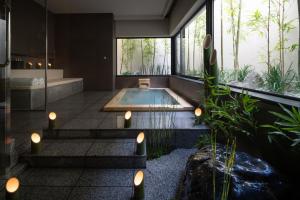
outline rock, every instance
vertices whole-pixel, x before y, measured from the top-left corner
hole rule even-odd
[[[253,71],[248,74],[243,82],[244,87],[256,89],[262,86],[263,84],[263,80],[260,74],[257,73]]]
[[[283,196],[285,188],[284,182],[270,165],[261,159],[253,157],[243,152],[236,152],[236,158],[231,177],[230,189],[228,199],[233,200],[273,200],[284,199]],[[224,146],[218,145],[217,150],[217,157],[215,166],[213,166],[211,148],[210,146],[205,147],[190,157],[187,163],[180,196],[182,200],[213,200],[213,173],[214,167],[216,172],[216,200],[221,199],[224,171],[224,159],[226,150]]]

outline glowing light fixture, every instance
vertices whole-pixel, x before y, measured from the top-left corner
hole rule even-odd
[[[197,125],[202,123],[202,114],[203,112],[201,108],[199,107],[197,107],[194,112],[195,116],[195,124],[197,124]]]
[[[125,114],[124,128],[129,128],[131,125],[131,118],[132,114],[131,111],[127,111]]]
[[[195,115],[196,117],[200,117],[202,114],[202,109],[198,107],[198,108],[195,109]]]
[[[144,155],[146,150],[145,136],[144,132],[140,132],[137,137],[137,143],[136,154],[139,155]]]
[[[42,63],[40,62],[36,64],[39,66],[37,67],[41,68],[42,67]]]
[[[37,133],[32,133],[31,138],[31,153],[34,154],[38,154],[41,150],[42,145],[41,140],[41,136]]]
[[[136,200],[140,200],[144,199],[144,172],[140,170],[141,171],[139,171],[135,174],[134,181],[134,190],[133,199]]]
[[[51,130],[55,128],[55,124],[56,118],[57,116],[55,112],[50,112],[49,115],[49,127],[47,128],[51,129]]]
[[[8,179],[5,186],[6,190],[6,200],[18,200],[19,198],[19,194],[18,190],[20,186],[20,182],[19,181],[16,177],[11,177],[13,178]]]

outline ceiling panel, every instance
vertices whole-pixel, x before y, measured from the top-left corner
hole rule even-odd
[[[48,6],[49,10],[55,13],[113,13],[116,19],[122,20],[139,19],[160,19],[164,18],[168,11],[173,1],[174,0],[48,0]],[[44,0],[34,0],[41,3]]]

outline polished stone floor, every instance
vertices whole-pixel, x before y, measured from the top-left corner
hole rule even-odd
[[[96,169],[82,167],[84,168],[28,168],[19,176],[21,183],[21,193],[22,199],[39,200],[62,199],[79,200],[92,199],[122,200],[129,199],[132,194],[132,181],[136,169]],[[73,131],[80,130],[92,130],[96,129],[103,130],[109,129],[114,130],[122,129],[124,112],[105,112],[101,111],[102,107],[116,94],[113,92],[83,92],[49,104],[47,112],[35,111],[12,111],[11,122],[11,131],[10,135],[15,139],[17,152],[20,154],[27,152],[30,147],[30,136],[32,132],[36,131],[41,133],[48,125],[48,112],[57,112],[57,128],[61,130]],[[174,198],[187,159],[194,150],[178,150],[157,160],[147,161],[147,167],[145,170],[145,177],[146,199],[153,200]],[[132,123],[132,129],[158,129],[163,128],[195,130],[193,116],[193,112],[156,112],[155,115],[148,112],[133,112]],[[87,139],[86,145],[81,142],[78,145],[74,139],[69,145],[67,141],[62,141],[61,143],[57,140],[52,145],[50,140],[43,153],[51,156],[59,153],[62,148],[65,155],[80,155],[81,151],[83,155],[111,154],[111,151],[102,148],[98,148],[96,143]],[[119,152],[116,154],[132,154],[131,142],[128,142],[126,148],[129,151]],[[0,199],[4,199],[4,193],[3,189],[4,181],[0,179],[0,187],[2,190],[0,193]],[[106,140],[104,145],[110,145],[110,141]],[[122,148],[109,148],[117,151]]]
[[[49,104],[48,107],[48,112],[57,112],[57,128],[70,130],[79,129],[83,130],[100,129],[117,129],[123,126],[122,120],[125,112],[106,112],[100,111],[103,107],[115,94],[115,92],[83,92]],[[37,111],[12,111],[11,120],[11,134],[16,140],[16,145],[18,152],[22,153],[28,146],[30,142],[30,136],[33,131],[41,132],[48,124],[48,116],[47,112]],[[166,113],[160,112],[156,112],[155,115],[148,112],[133,112],[132,117],[132,128],[142,129],[151,128],[181,128],[194,129],[194,120],[192,112],[173,112]],[[162,116],[166,116],[164,122]],[[173,116],[173,120],[169,119]],[[156,120],[154,123],[154,117]]]
[[[130,200],[132,193],[133,178],[136,170],[130,169],[108,169],[74,168],[28,168],[18,177],[21,183],[20,190],[21,200]],[[145,179],[145,200],[167,200],[174,199],[177,194],[181,178],[184,172],[186,162],[189,156],[196,151],[194,149],[177,149],[169,154],[155,160],[147,161],[147,169],[144,169]],[[0,200],[4,199],[5,192],[1,186],[0,193]]]

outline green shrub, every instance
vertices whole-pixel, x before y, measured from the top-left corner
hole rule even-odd
[[[266,125],[261,126],[273,130],[268,132],[268,138],[271,143],[274,138],[274,136],[280,136],[286,138],[292,142],[291,146],[293,146],[300,145],[300,108],[296,108],[294,107],[290,110],[281,105],[280,106],[285,114],[283,114],[275,112],[269,112],[273,115],[278,118],[274,123],[274,124]]]
[[[207,145],[211,144],[211,135],[209,134],[204,134],[200,136],[199,137],[196,143],[196,147],[199,149],[200,149]]]
[[[251,71],[251,65],[245,65],[244,67],[236,71],[236,78],[239,82],[243,82],[247,76]]]
[[[127,72],[123,72],[122,75],[133,75],[133,73],[129,71],[125,71]]]
[[[286,73],[282,72],[282,71],[279,65],[278,65],[270,68],[269,72],[265,73],[263,77],[264,79],[264,86],[270,91],[277,93],[282,94],[290,88],[295,77],[295,74],[291,68],[291,66]]]
[[[257,104],[258,100],[252,99],[249,95],[245,93],[239,94],[232,94],[230,88],[226,86],[217,86],[212,89],[212,95],[207,99],[206,106],[206,110],[207,110],[204,121],[217,133],[225,134],[226,137],[233,138],[235,134],[239,134],[242,133],[248,135],[248,136],[256,132],[257,124],[256,120],[254,119],[254,115],[258,110]]]
[[[170,153],[173,149],[172,143],[172,139],[174,136],[174,130],[173,132],[175,120],[176,115],[175,108],[171,108],[171,110],[167,110],[167,108],[164,110],[159,112],[155,110],[155,106],[150,106],[149,109],[149,116],[150,114],[149,122],[150,128],[147,135],[147,159],[149,160],[161,157],[163,155]],[[163,100],[163,104],[168,102]]]
[[[225,83],[225,84],[235,80],[235,72],[230,70],[222,70],[224,71],[220,71],[219,74],[219,82],[221,83]]]

